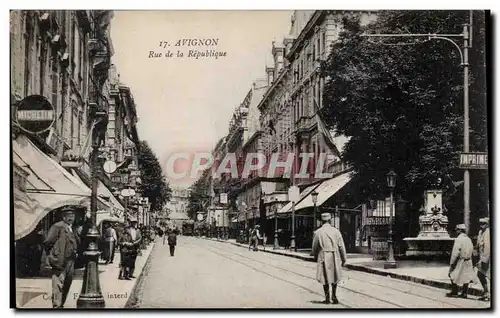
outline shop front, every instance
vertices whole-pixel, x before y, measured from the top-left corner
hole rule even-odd
[[[335,224],[341,231],[345,228],[344,239],[346,236],[351,240],[351,232],[356,233],[352,228],[355,221],[351,220],[352,216],[348,213],[342,213],[343,217],[341,219],[341,213],[334,214],[335,209],[332,205],[332,198],[352,180],[349,172],[344,172],[324,181],[307,186],[304,190],[300,192],[299,198],[295,205],[294,213],[295,227],[294,231],[295,237],[296,248],[303,249],[311,248],[313,235],[315,230],[320,224],[320,214],[327,212],[332,213]],[[289,215],[287,229],[290,233],[290,235],[285,235],[285,239],[291,236],[291,224],[292,203],[290,202],[279,211],[281,216],[285,214]]]
[[[59,212],[63,207],[70,206],[74,208],[76,213],[75,230],[80,231],[83,237],[88,218],[91,191],[82,181],[78,179],[38,148],[25,135],[19,135],[12,143],[14,185],[13,186],[13,205],[14,233],[16,256],[16,276],[30,276],[37,275],[43,267],[43,242],[53,224],[61,220]],[[108,215],[112,205],[102,198],[98,198],[98,209]]]

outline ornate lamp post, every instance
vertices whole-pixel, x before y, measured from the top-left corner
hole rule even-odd
[[[317,193],[314,189],[311,195],[314,206],[313,217],[313,234],[317,226],[317,205],[318,191]]]
[[[386,176],[387,180],[387,184],[391,191],[390,196],[390,214],[389,223],[388,246],[388,255],[387,260],[384,264],[384,268],[396,268],[397,264],[394,258],[393,241],[393,221],[394,209],[393,194],[396,183],[396,179],[397,175],[392,169]]]
[[[107,112],[103,109],[96,109],[93,113],[94,125],[91,132],[92,136],[91,169],[91,198],[90,203],[91,221],[92,225],[88,232],[87,236],[89,243],[87,250],[83,253],[86,259],[86,264],[84,273],[82,289],[76,304],[78,308],[105,308],[105,302],[102,294],[99,280],[98,261],[100,254],[97,244],[100,234],[96,225],[97,201],[98,176],[99,170],[99,148],[101,144],[100,136],[105,132],[107,124]]]

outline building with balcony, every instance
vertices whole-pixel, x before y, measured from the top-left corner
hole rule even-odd
[[[77,212],[76,225],[88,226],[91,196],[90,153],[93,144],[99,144],[97,203],[97,221],[122,215],[124,211],[123,201],[113,194],[113,183],[101,167],[106,158],[105,136],[99,135],[92,141],[92,130],[98,125],[106,125],[109,106],[108,74],[113,48],[109,35],[109,24],[114,12],[105,10],[18,10],[10,12],[11,80],[12,140],[12,161],[14,197],[13,213],[16,254],[17,276],[37,275],[43,263],[40,254],[29,254],[37,249],[52,224],[60,220],[60,209],[67,206],[73,206]],[[15,114],[19,103],[28,100],[44,101],[53,108],[53,123],[48,130],[35,134],[23,128]],[[96,115],[106,120],[96,122]],[[25,255],[31,255],[29,261],[24,261]]]

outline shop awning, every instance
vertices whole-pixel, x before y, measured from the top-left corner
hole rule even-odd
[[[315,190],[318,194],[317,201],[317,206],[321,206],[325,202],[343,187],[351,180],[351,172],[347,172],[322,182]],[[306,198],[296,205],[296,210],[298,210],[314,206],[310,193]]]
[[[98,193],[103,196],[109,198],[113,212],[114,215],[118,216],[123,217],[125,209],[122,204],[118,201],[109,189],[109,188],[105,186],[103,182],[99,179],[98,186]]]
[[[110,215],[118,216],[122,216],[125,210],[121,203],[116,199],[112,193],[101,180],[98,180],[98,190],[97,188],[98,196],[98,202],[103,204],[97,208],[100,210],[109,210],[109,212],[114,212]],[[73,176],[86,188],[90,191],[90,190],[77,174],[76,171],[72,170]]]
[[[98,210],[103,210],[110,211],[111,209],[111,204],[104,199],[105,198],[100,197],[101,193],[101,192],[98,186]],[[85,189],[86,191],[91,192],[91,190],[83,181],[73,169],[72,171],[72,175],[79,186]],[[107,197],[107,195],[104,196]]]
[[[301,202],[305,197],[320,185],[320,183],[316,183],[304,189],[300,194],[299,199],[296,203],[296,210],[297,208],[297,204]],[[291,212],[292,208],[292,202],[288,202],[283,208],[278,211],[278,214],[288,213]]]
[[[84,188],[81,187],[71,174],[55,161],[38,149],[27,137],[21,135],[12,142],[13,158],[14,164],[23,169],[23,171],[27,172],[25,188],[24,192],[14,185],[14,228],[15,240],[22,238],[34,230],[36,226],[50,211],[66,205],[87,205],[90,199],[90,192]]]

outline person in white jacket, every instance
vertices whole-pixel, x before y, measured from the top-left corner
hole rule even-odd
[[[466,233],[466,227],[463,223],[456,226],[457,233],[459,234],[454,243],[450,260],[449,276],[451,280],[452,284],[451,292],[446,294],[447,297],[458,297],[467,298],[468,289],[469,283],[473,282],[477,278],[473,268],[472,257],[474,247],[471,240]],[[462,286],[462,293],[458,295],[459,286]]]
[[[341,279],[342,269],[345,265],[347,256],[344,241],[339,230],[332,226],[330,222],[331,218],[331,213],[322,213],[321,217],[323,225],[318,229],[314,233],[311,256],[313,256],[317,263],[316,270],[316,278],[323,286],[325,297],[324,303],[329,304],[330,302],[330,284],[332,287],[331,301],[334,305],[339,303],[336,293],[337,285]]]

